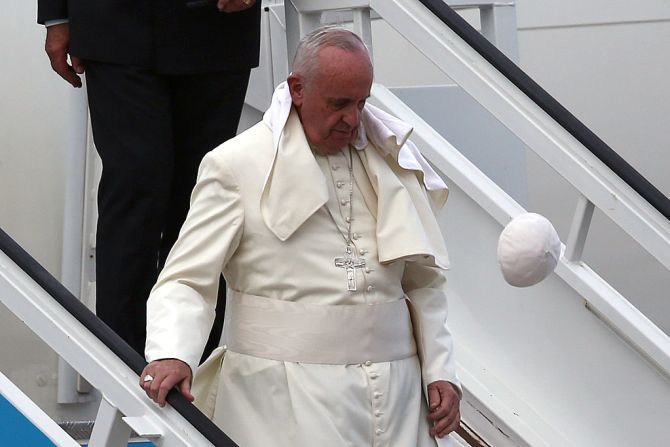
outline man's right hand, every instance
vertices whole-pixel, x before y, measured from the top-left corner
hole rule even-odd
[[[190,392],[192,373],[190,367],[183,361],[176,359],[164,359],[151,362],[144,369],[140,377],[140,385],[151,399],[157,403],[160,407],[164,407],[166,402],[166,397],[169,391],[176,386],[185,398],[192,402],[195,398]],[[151,376],[152,380],[147,380],[147,374]]]
[[[52,69],[75,88],[82,87],[82,82],[78,74],[84,74],[84,66],[81,59],[74,56],[70,56],[72,65],[68,64],[68,60],[70,37],[69,23],[63,23],[47,27],[47,32],[45,46],[46,52],[50,60]]]

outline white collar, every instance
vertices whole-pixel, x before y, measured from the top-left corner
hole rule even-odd
[[[368,145],[368,139],[381,150],[392,154],[400,166],[406,169],[421,172],[425,187],[430,191],[447,190],[447,186],[441,178],[431,167],[421,154],[419,150],[409,138],[413,127],[378,108],[367,103],[363,110],[357,137],[352,146],[361,151]],[[289,116],[292,105],[292,100],[287,82],[285,81],[278,85],[273,94],[270,107],[263,116],[264,123],[271,129],[273,136],[273,150],[277,151],[281,135]]]
[[[389,262],[399,259],[410,259],[423,264],[446,268],[449,263],[441,232],[433,211],[441,208],[447,199],[449,189],[423,158],[416,147],[407,138],[412,130],[410,126],[369,105],[363,109],[361,131],[354,145],[357,149],[367,149],[361,153],[361,158],[377,197],[376,232],[379,262]],[[287,240],[309,217],[326,204],[328,197],[326,180],[311,150],[296,112],[293,107],[287,84],[283,82],[274,93],[271,108],[264,114],[264,122],[272,132],[273,146],[273,160],[265,179],[260,201],[261,214],[269,230],[282,241]]]

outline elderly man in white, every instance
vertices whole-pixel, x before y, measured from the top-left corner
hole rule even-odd
[[[444,272],[449,262],[434,212],[446,202],[447,188],[408,139],[412,127],[367,104],[373,79],[372,61],[360,37],[342,28],[317,29],[301,41],[288,80],[277,88],[262,122],[210,152],[202,162],[188,218],[149,299],[146,353],[148,362],[139,382],[149,396],[162,406],[168,391],[175,386],[213,419],[241,447],[275,446],[288,447],[396,446],[403,447],[444,445],[459,422],[460,385],[456,376],[450,335],[446,325],[447,309]],[[195,372],[214,316],[219,273],[223,272],[229,288],[222,346]]]

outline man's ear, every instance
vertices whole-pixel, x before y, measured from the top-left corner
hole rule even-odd
[[[288,76],[287,81],[293,104],[297,107],[301,106],[303,99],[304,87],[304,83],[300,76],[292,73]]]

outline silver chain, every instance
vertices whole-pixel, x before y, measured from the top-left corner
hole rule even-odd
[[[347,166],[349,173],[349,217],[344,219],[347,223],[347,231],[346,235],[341,231],[339,226],[336,223],[336,221],[329,208],[325,207],[333,222],[344,239],[347,247],[347,253],[351,254],[352,250],[351,247],[353,243],[351,231],[352,231],[353,210],[353,193],[354,189],[353,168],[353,152],[351,146],[349,146],[349,157]]]

